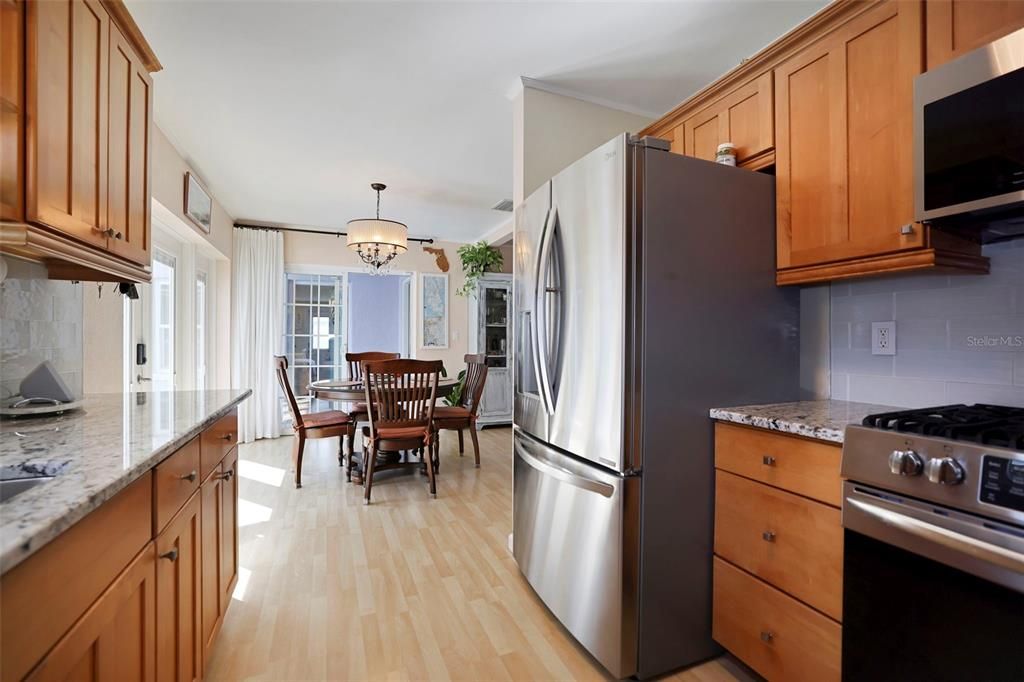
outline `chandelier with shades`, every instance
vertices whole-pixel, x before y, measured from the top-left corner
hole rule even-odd
[[[407,250],[407,226],[399,222],[380,218],[380,193],[387,187],[382,183],[371,183],[371,187],[377,194],[377,205],[376,218],[367,218],[351,220],[347,224],[347,246],[358,254],[370,274],[385,274],[390,271],[391,264],[395,257]]]

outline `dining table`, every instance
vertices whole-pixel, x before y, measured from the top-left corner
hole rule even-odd
[[[361,379],[353,380],[322,380],[311,382],[308,386],[310,396],[316,400],[350,402],[365,402],[365,385]],[[461,381],[456,378],[442,377],[438,379],[437,399],[448,397]]]

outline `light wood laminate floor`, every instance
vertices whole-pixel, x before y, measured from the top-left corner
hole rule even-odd
[[[506,545],[512,522],[512,439],[508,427],[480,431],[481,469],[474,469],[468,433],[466,457],[458,457],[455,433],[443,433],[437,499],[429,498],[425,477],[411,472],[389,472],[374,483],[372,505],[362,505],[362,488],[346,483],[336,460],[337,440],[307,441],[302,490],[294,488],[290,461],[291,437],[240,446],[240,579],[210,663],[208,680],[463,680],[600,679],[606,676],[547,611],[519,573]],[[709,682],[749,679],[748,674],[727,657],[673,674],[666,679]]]

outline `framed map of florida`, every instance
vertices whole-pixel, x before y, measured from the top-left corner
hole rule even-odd
[[[421,273],[421,348],[448,349],[448,274]]]

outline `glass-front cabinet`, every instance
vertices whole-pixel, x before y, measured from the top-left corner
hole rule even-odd
[[[487,273],[479,281],[477,290],[475,352],[484,354],[488,370],[488,374],[478,416],[478,425],[505,424],[512,422],[512,378],[510,372],[512,361],[511,341],[512,337],[511,319],[512,305],[512,276],[507,274]]]

